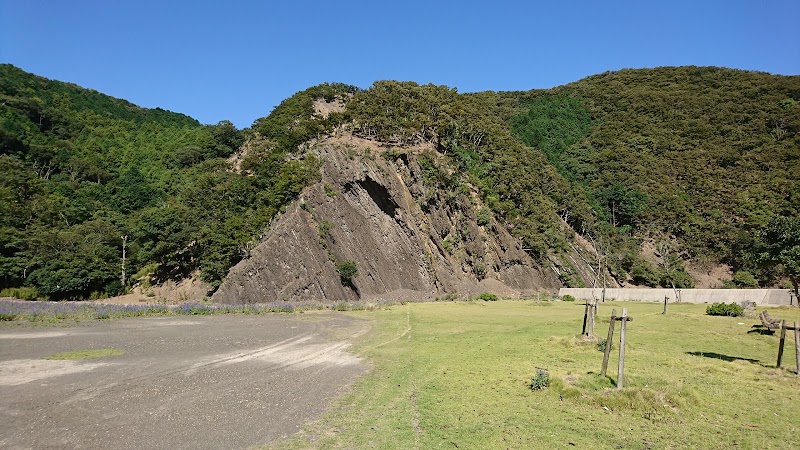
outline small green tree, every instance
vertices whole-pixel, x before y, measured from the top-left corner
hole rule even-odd
[[[336,265],[342,284],[348,286],[353,287],[353,279],[357,276],[358,272],[356,261],[350,260],[345,261],[341,262]]]
[[[759,286],[758,281],[750,272],[741,270],[736,272],[733,276],[731,283],[737,288],[750,288],[757,289]]]
[[[760,234],[762,244],[757,255],[759,263],[768,267],[777,267],[791,282],[796,295],[799,295],[800,275],[800,218],[794,217],[783,217],[779,216],[772,219]]]

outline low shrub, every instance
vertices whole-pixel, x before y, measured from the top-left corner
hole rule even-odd
[[[574,296],[568,294],[561,297],[562,302],[563,301],[569,302],[573,302],[576,300]]]
[[[498,299],[497,295],[489,293],[483,293],[478,296],[478,299],[485,301],[497,301]]]
[[[706,312],[707,315],[718,316],[725,316],[738,317],[743,315],[744,311],[743,307],[733,302],[727,304],[719,302],[721,303],[715,303],[707,307]]]
[[[491,213],[489,209],[484,207],[477,211],[476,217],[478,226],[485,226],[490,224],[491,218]]]
[[[320,238],[325,239],[329,234],[332,226],[331,222],[327,221],[321,221],[318,228]]]
[[[349,286],[353,286],[353,280],[357,275],[358,271],[356,262],[351,260],[347,260],[337,264],[337,270],[340,276],[341,282],[345,285]]]
[[[549,373],[547,369],[537,368],[536,373],[533,377],[529,386],[533,391],[537,391],[546,389],[549,385],[550,381]]]

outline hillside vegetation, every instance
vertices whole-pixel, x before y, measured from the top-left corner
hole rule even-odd
[[[245,134],[228,122],[205,126],[186,116],[158,109],[146,109],[80,87],[31,75],[6,64],[0,68],[0,284],[1,288],[23,286],[36,288],[38,294],[54,299],[110,295],[122,292],[121,278],[122,248],[126,242],[128,286],[143,280],[153,282],[183,277],[198,269],[202,278],[216,285],[276,215],[315,175],[314,159],[287,160],[278,149],[265,149],[249,174],[235,173],[226,159],[243,144]]]
[[[800,78],[724,69],[690,67],[629,70],[602,74],[547,91],[462,94],[448,87],[382,80],[363,90],[343,84],[325,84],[307,89],[282,102],[269,116],[256,120],[251,129],[237,130],[229,121],[205,126],[186,116],[158,109],[146,109],[77,86],[33,76],[9,65],[1,65],[0,76],[0,288],[27,286],[52,299],[114,294],[142,280],[157,281],[182,278],[196,271],[216,288],[232,265],[244,258],[266,232],[272,219],[320,174],[311,143],[332,134],[350,133],[391,148],[430,143],[445,158],[422,159],[426,184],[441,192],[472,189],[544,267],[554,267],[564,284],[578,286],[593,283],[577,265],[594,266],[594,272],[607,272],[621,284],[693,286],[694,281],[685,268],[728,264],[736,274],[728,283],[740,286],[771,285],[788,276],[796,282],[800,269],[800,123]],[[314,101],[342,101],[347,108],[324,116],[314,114]],[[123,243],[127,243],[127,287],[120,284]],[[584,255],[584,262],[563,256],[577,247]],[[575,244],[575,231],[594,244],[590,247]]]
[[[540,260],[556,258],[565,284],[582,285],[589,281],[574,278],[570,262],[556,257],[569,248],[573,230],[587,238],[599,254],[586,257],[598,260],[620,284],[691,287],[694,279],[684,270],[687,263],[703,268],[725,263],[737,274],[729,284],[747,287],[770,284],[785,274],[796,284],[800,266],[800,212],[800,182],[795,175],[800,169],[800,78],[717,68],[681,67],[622,71],[599,75],[547,91],[459,95],[449,88],[383,81],[356,95],[348,107],[357,133],[387,142],[432,141],[476,187],[487,202]]]

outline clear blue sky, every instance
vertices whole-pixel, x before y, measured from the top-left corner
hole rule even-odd
[[[454,86],[461,92],[549,88],[608,70],[673,65],[714,65],[789,75],[800,75],[800,0],[757,1],[677,0],[656,2],[642,1],[400,1],[216,1],[0,0],[0,61],[43,76],[74,83],[148,107],[160,107],[190,115],[207,124],[228,118],[240,127],[248,126],[294,92],[327,81],[339,81],[367,88],[376,79],[395,79]]]

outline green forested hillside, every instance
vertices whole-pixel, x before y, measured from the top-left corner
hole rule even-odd
[[[309,140],[323,137],[334,128],[394,146],[429,143],[445,156],[446,168],[425,160],[430,183],[443,191],[475,186],[485,202],[540,262],[563,261],[562,282],[579,285],[583,283],[561,255],[573,248],[573,229],[593,242],[616,279],[642,285],[692,286],[688,266],[728,264],[738,273],[730,283],[741,286],[770,285],[786,274],[799,273],[800,237],[795,235],[800,227],[800,78],[726,69],[689,67],[628,70],[597,75],[556,89],[521,92],[462,94],[448,87],[382,80],[363,90],[343,84],[323,84],[295,94],[247,130],[237,130],[229,121],[205,126],[186,116],[158,109],[146,109],[80,87],[31,75],[9,65],[0,65],[0,288],[27,286],[50,298],[75,298],[120,292],[122,245],[126,242],[128,287],[141,277],[180,278],[195,270],[215,286],[267,229],[272,218],[318,175],[316,159],[304,150]],[[323,117],[314,115],[314,100],[346,100],[346,110]],[[243,144],[247,152],[237,171],[227,158]]]
[[[759,253],[768,223],[777,217],[800,218],[800,78],[718,68],[683,67],[646,70],[626,70],[593,76],[541,96],[531,95],[528,114],[540,110],[559,96],[571,114],[559,113],[576,124],[565,136],[582,135],[544,152],[565,178],[585,191],[599,222],[595,229],[600,237],[611,244],[612,261],[621,272],[636,269],[642,284],[667,283],[647,273],[650,268],[636,267],[632,257],[619,245],[621,235],[638,243],[644,239],[661,248],[662,258],[689,259],[698,264],[724,262],[735,270],[755,274],[764,285],[774,280],[774,265],[765,264]],[[542,124],[525,127],[524,120],[515,120],[515,127],[524,141],[535,146],[537,142],[531,131],[543,129]]]
[[[24,286],[37,288],[39,294],[53,299],[112,294],[122,291],[121,280],[122,246],[126,242],[128,285],[145,276],[158,280],[181,277],[199,268],[204,279],[215,285],[246,252],[250,242],[314,174],[309,160],[286,161],[276,149],[263,157],[255,177],[232,172],[226,158],[244,141],[244,133],[227,121],[207,127],[186,116],[158,109],[147,109],[76,86],[34,76],[9,65],[0,66],[0,288]]]
[[[357,133],[394,143],[433,141],[480,190],[486,201],[540,259],[566,250],[570,234],[563,222],[593,242],[616,279],[642,285],[691,287],[694,281],[685,270],[688,261],[697,266],[729,265],[739,274],[730,283],[741,286],[770,285],[788,268],[764,254],[770,221],[800,219],[800,78],[719,68],[680,67],[621,71],[598,75],[553,90],[461,95],[447,88],[394,82],[379,82],[355,97],[349,107]],[[568,266],[563,282],[582,284],[570,276]]]

